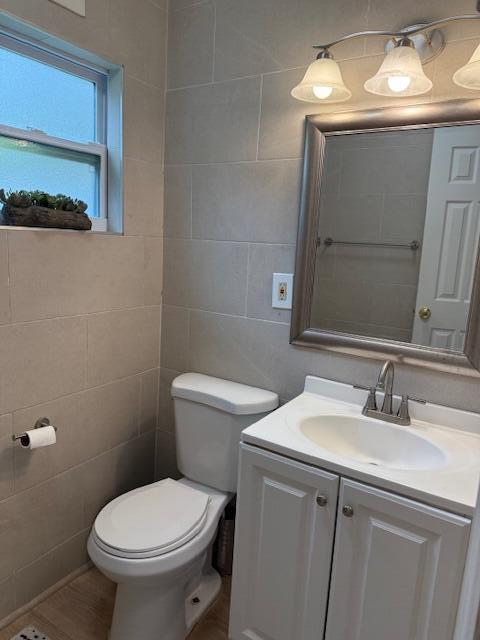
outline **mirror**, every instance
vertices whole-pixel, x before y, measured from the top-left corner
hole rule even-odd
[[[476,272],[480,234],[480,123],[470,118],[457,119],[459,115],[470,115],[473,101],[328,116],[308,118],[306,156],[301,215],[299,229],[295,302],[292,324],[292,342],[380,357],[390,357],[472,373],[476,367],[478,308],[475,293],[480,283]]]

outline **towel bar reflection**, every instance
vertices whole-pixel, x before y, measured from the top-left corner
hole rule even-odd
[[[345,241],[341,241],[335,240],[330,237],[328,237],[323,240],[320,238],[317,239],[317,246],[322,244],[329,247],[335,244],[338,245],[365,246],[377,247],[396,248],[405,248],[409,249],[413,251],[417,251],[421,247],[421,243],[419,241],[415,240],[409,243],[398,244],[396,243],[367,242]]]

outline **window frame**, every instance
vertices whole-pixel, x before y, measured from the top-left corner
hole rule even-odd
[[[56,148],[65,149],[99,157],[100,170],[98,202],[99,206],[98,217],[91,217],[92,223],[92,231],[107,231],[109,222],[108,213],[109,192],[112,186],[108,184],[108,167],[112,160],[109,155],[108,140],[108,110],[110,75],[108,69],[84,61],[29,38],[25,38],[0,26],[0,47],[31,58],[39,62],[66,72],[94,83],[96,87],[95,94],[96,121],[95,126],[95,141],[84,143],[48,135],[42,131],[33,129],[22,129],[3,124],[0,120],[0,135],[12,138],[50,146]]]

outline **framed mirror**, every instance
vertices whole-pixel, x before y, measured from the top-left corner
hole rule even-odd
[[[291,334],[293,344],[403,362],[477,377],[480,366],[480,99],[307,117],[304,170],[297,247],[296,272]]]

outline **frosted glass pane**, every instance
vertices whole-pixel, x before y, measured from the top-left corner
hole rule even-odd
[[[0,124],[23,129],[38,129],[49,135],[80,142],[92,142],[96,140],[96,85],[92,82],[17,53],[0,47]]]
[[[80,199],[88,204],[87,214],[91,217],[99,217],[99,186],[100,160],[97,156],[0,136],[0,187],[6,191],[27,190],[39,190],[47,192],[53,195],[61,193],[74,198]]]

